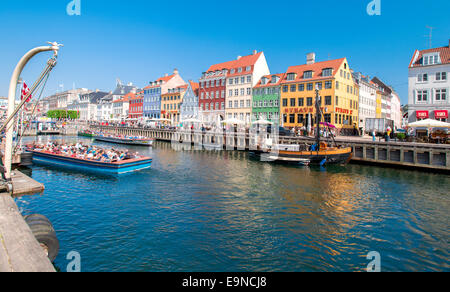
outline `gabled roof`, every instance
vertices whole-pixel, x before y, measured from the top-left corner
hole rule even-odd
[[[169,81],[174,77],[177,75],[175,74],[171,74],[173,75],[164,76],[157,79],[156,82],[159,83],[161,81],[163,81],[163,83],[167,83]],[[156,85],[144,87],[145,91],[147,89],[160,87],[160,84],[156,84]]]
[[[261,52],[246,56],[245,56],[235,60],[217,64],[211,66],[207,71],[208,72],[220,71],[225,69],[229,71],[232,69],[235,69],[236,73],[232,74],[229,72],[229,76],[231,75],[241,75],[250,73],[253,71],[253,67],[256,63],[263,53],[264,52]],[[247,66],[251,66],[251,71],[245,71],[246,67],[249,67]],[[243,71],[240,73],[237,72],[239,68],[243,68]]]
[[[441,62],[440,64],[450,64],[450,43],[449,46],[442,47],[423,50],[416,50],[411,60],[409,68],[424,66],[422,64],[422,60],[424,55],[430,53],[434,53],[438,52],[440,54]],[[433,64],[436,65],[438,64]]]
[[[318,62],[311,64],[306,64],[297,66],[293,66],[289,67],[284,77],[284,83],[303,81],[315,80],[320,79],[328,79],[333,77],[337,74],[338,70],[341,66],[346,60],[346,58],[342,58],[340,59]],[[332,69],[332,76],[322,76],[323,69]],[[295,73],[296,77],[294,80],[286,81],[288,73]],[[313,77],[311,78],[304,79],[304,73],[309,71],[313,71]]]

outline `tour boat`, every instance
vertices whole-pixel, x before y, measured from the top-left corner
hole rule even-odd
[[[112,143],[130,145],[141,146],[145,146],[149,147],[153,145],[154,139],[150,138],[139,138],[125,137],[114,137],[104,136],[98,135],[100,136],[94,136],[94,139],[98,141]]]
[[[132,172],[140,171],[151,167],[152,158],[148,157],[142,157],[130,159],[125,159],[118,162],[104,162],[93,160],[70,157],[45,151],[43,151],[28,149],[29,152],[33,153],[33,162],[51,166],[58,166],[87,171],[92,171],[101,173],[117,175]]]
[[[324,164],[345,164],[349,162],[352,157],[352,147],[338,147],[330,130],[329,131],[335,145],[331,147],[326,142],[321,141],[320,132],[320,125],[323,124],[329,129],[329,124],[325,123],[321,123],[321,115],[319,90],[316,88],[316,114],[317,126],[316,131],[315,144],[309,146],[305,144],[301,145],[296,144],[292,145],[282,145],[278,144],[274,145],[257,145],[257,150],[252,152],[266,161],[293,163],[306,163],[308,160],[310,164],[326,165]]]

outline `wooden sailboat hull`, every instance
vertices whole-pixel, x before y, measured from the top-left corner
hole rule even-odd
[[[303,160],[309,160],[311,164],[347,164],[352,157],[352,148],[329,148],[324,150],[316,151],[284,151],[280,150],[277,155],[276,152],[270,153],[271,152],[255,151],[253,153],[259,156],[264,159],[264,155],[270,154],[270,157],[277,158],[273,160],[279,162],[284,162],[289,163],[290,161]]]

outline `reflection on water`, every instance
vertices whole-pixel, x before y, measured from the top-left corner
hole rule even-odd
[[[448,195],[449,176],[356,165],[315,168],[296,167],[263,163],[250,159],[246,152],[204,151],[174,151],[169,143],[157,143],[153,149],[139,147],[130,149],[155,158],[151,170],[113,178],[37,166],[33,167],[33,177],[46,185],[46,195],[20,199],[19,204],[26,212],[41,213],[49,217],[58,231],[62,249],[56,263],[64,268],[67,263],[64,256],[72,249],[81,253],[83,271],[364,271],[368,263],[365,256],[371,251],[378,251],[382,258],[382,270],[428,270],[449,271],[448,226],[450,201]],[[67,142],[77,138],[65,138]],[[114,145],[100,144],[108,148]]]

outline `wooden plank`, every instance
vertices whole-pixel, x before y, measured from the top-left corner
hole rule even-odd
[[[29,177],[17,170],[14,170],[11,177],[13,186],[13,196],[20,196],[33,194],[40,193],[44,192],[45,188],[45,186]]]
[[[0,194],[0,272],[56,272],[44,251],[35,238],[19,211],[12,197],[8,194]]]

